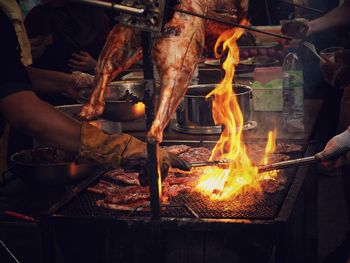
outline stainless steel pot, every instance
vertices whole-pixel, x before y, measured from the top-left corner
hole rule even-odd
[[[24,181],[24,182],[34,186],[56,186],[68,184],[76,180],[87,176],[97,168],[97,164],[91,163],[76,164],[74,161],[74,156],[63,151],[51,148],[42,148],[40,149],[33,149],[21,151],[12,155],[10,160],[14,163],[14,167],[10,169]]]
[[[217,84],[205,84],[199,85],[190,86],[183,100],[179,106],[176,112],[177,123],[174,128],[178,131],[183,132],[197,134],[214,134],[221,133],[222,127],[215,125],[212,115],[212,98],[206,99],[206,95],[210,93],[215,88]],[[233,85],[243,116],[244,120],[244,125],[247,125],[250,119],[250,101],[252,90],[250,87],[242,85]]]
[[[143,81],[116,81],[110,83],[107,87],[105,94],[105,108],[101,118],[108,120],[120,122],[130,121],[139,119],[145,116],[145,108],[142,102],[144,95],[144,88]],[[81,103],[85,103],[88,101],[92,91],[91,89],[84,89],[79,92],[79,100]]]

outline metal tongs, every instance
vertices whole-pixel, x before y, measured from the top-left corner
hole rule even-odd
[[[258,166],[258,173],[262,173],[270,171],[283,169],[302,166],[303,165],[307,165],[315,163],[319,161],[315,156],[311,156],[309,157],[301,158],[285,161],[270,164]],[[209,166],[216,166],[227,167],[229,164],[230,160],[221,160],[217,161],[210,161],[198,162],[194,162],[190,164],[192,168],[198,167]]]

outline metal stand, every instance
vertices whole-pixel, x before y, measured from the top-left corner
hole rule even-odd
[[[152,37],[151,33],[147,32],[142,32],[143,63],[144,67],[145,94],[144,99],[145,104],[146,108],[146,120],[147,130],[149,130],[152,124],[154,117],[154,89],[155,91],[154,83],[155,85],[154,77],[152,57],[151,53],[152,49]],[[147,153],[148,159],[147,166],[147,170],[149,177],[149,185],[151,205],[152,219],[160,219],[160,193],[159,189],[160,175],[158,169],[158,151],[159,145],[155,144],[147,143]]]
[[[162,262],[162,234],[160,222],[161,216],[160,196],[161,178],[160,172],[158,168],[159,158],[158,160],[159,144],[155,144],[147,143],[147,154],[148,158],[147,165],[147,172],[149,176],[150,207],[151,209],[151,226],[152,248],[153,246],[152,257],[154,263]],[[154,105],[155,93],[155,86],[152,56],[152,33],[146,32],[142,32],[143,63],[143,67],[145,86],[145,91],[144,100],[146,108],[146,120],[147,130],[149,130],[153,122],[155,109]]]

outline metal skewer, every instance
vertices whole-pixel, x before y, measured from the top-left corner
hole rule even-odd
[[[213,21],[224,24],[229,25],[233,27],[238,27],[242,28],[246,30],[252,31],[276,37],[288,40],[292,40],[295,38],[286,35],[274,33],[266,31],[260,30],[256,28],[249,26],[242,25],[232,22],[221,19],[210,17],[189,11],[176,8],[173,8],[174,11],[182,13],[201,18]]]
[[[217,18],[211,17],[193,12],[176,8],[172,8],[172,10],[178,12],[189,15],[224,24],[234,27],[238,27],[242,28],[246,30],[252,31],[288,40],[292,40],[295,38],[286,35],[260,30],[251,26],[247,26]],[[143,8],[139,8],[107,2],[96,0],[71,0],[78,2],[92,5],[97,6],[104,8],[111,8],[118,11],[129,14],[139,16],[137,17],[143,16],[147,16],[147,10]]]
[[[312,156],[310,157],[300,158],[281,162],[258,166],[258,173],[262,173],[270,171],[283,169],[295,167],[312,164],[317,162],[320,161],[314,157],[316,156]],[[227,167],[229,164],[229,160],[220,160],[218,161],[198,162],[190,163],[191,167],[214,166],[212,165]]]
[[[284,3],[300,8],[310,11],[322,14],[324,14],[327,12],[318,9],[302,5],[298,4],[283,0],[277,0],[280,2]]]
[[[283,169],[295,167],[312,164],[318,162],[319,160],[314,157],[316,156],[312,156],[310,157],[300,158],[292,160],[284,161],[276,163],[259,166],[258,165],[258,169],[259,173],[267,172],[270,171]]]
[[[96,0],[71,0],[74,1],[87,4],[104,8],[110,8],[116,11],[120,11],[121,12],[139,16],[144,14],[145,13],[145,9],[139,8],[118,4],[112,2],[108,2]]]

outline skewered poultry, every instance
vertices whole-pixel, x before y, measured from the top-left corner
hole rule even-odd
[[[151,128],[148,134],[148,141],[154,143],[162,141],[162,137],[163,131],[184,95],[185,94],[194,71],[199,60],[202,49],[205,44],[203,40],[208,39],[207,48],[212,48],[214,39],[229,27],[217,27],[212,22],[208,22],[203,19],[177,12],[174,13],[170,20],[166,23],[163,34],[155,41],[153,53],[153,58],[160,76],[160,97],[157,103],[156,115]],[[89,119],[102,114],[104,106],[104,94],[107,84],[122,71],[133,64],[141,54],[141,49],[140,32],[135,29],[118,26],[110,33],[106,44],[98,62],[96,78],[96,86],[91,96],[88,104],[84,106],[80,116]],[[246,13],[247,0],[214,0],[200,1],[182,0],[176,7],[176,8],[201,14],[224,17],[232,22],[236,22]]]

